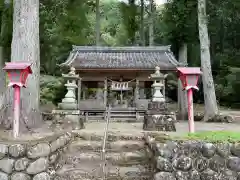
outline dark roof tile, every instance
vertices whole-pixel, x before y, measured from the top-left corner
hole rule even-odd
[[[113,69],[126,69],[124,68],[133,69],[152,69],[158,66],[162,69],[170,70],[175,68],[180,65],[176,60],[173,55],[171,51],[169,46],[147,47],[100,47],[88,46],[90,47],[84,46],[85,47],[77,46],[73,46],[73,49],[67,61],[61,65],[75,66],[75,68],[88,69],[100,68]]]

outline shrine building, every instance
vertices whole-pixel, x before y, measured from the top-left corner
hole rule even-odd
[[[105,112],[107,107],[110,106],[113,113],[115,113],[116,117],[139,116],[147,110],[148,103],[152,95],[152,80],[148,78],[154,71],[155,67],[158,66],[163,74],[166,74],[172,71],[176,71],[176,67],[185,66],[177,61],[171,51],[169,46],[141,47],[140,46],[134,47],[107,47],[85,46],[73,46],[72,50],[67,60],[59,66],[74,67],[75,69],[75,73],[79,75],[77,97],[78,109],[86,115],[90,117],[91,115],[96,116]],[[165,88],[161,91],[165,97]]]

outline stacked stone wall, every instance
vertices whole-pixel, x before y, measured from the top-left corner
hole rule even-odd
[[[240,180],[240,143],[235,143],[221,142],[215,143],[197,140],[196,141],[190,140],[183,141],[165,140],[158,141],[152,136],[146,135],[145,138],[147,144],[151,150],[153,154],[153,160],[155,171],[154,180]]]
[[[60,154],[64,149],[68,143],[72,140],[72,135],[67,133],[65,134],[57,135],[43,139],[35,141],[26,141],[22,142],[18,141],[5,141],[7,142],[1,141],[0,144],[0,180],[32,180],[30,179],[37,180],[49,180],[53,178],[55,174],[55,171],[57,167],[57,162]]]

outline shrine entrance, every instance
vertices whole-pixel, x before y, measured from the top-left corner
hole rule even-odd
[[[135,101],[134,94],[134,87],[136,86],[134,82],[135,80],[135,79],[127,81],[124,81],[121,77],[119,81],[111,80],[113,79],[108,79],[109,82],[107,103],[113,108],[116,109],[127,109],[132,108],[135,106],[134,99]]]

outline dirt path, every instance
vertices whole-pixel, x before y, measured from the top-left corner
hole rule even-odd
[[[239,132],[240,130],[240,124],[232,123],[209,123],[199,122],[195,122],[195,127],[197,132],[206,131],[234,131]],[[144,132],[142,129],[142,123],[120,123],[110,122],[109,127],[109,131],[112,131],[126,133],[140,133]],[[180,123],[176,123],[176,126],[177,132],[164,132],[167,134],[179,136],[188,134],[188,123],[186,122],[178,122]],[[100,133],[104,131],[105,123],[97,122],[93,122],[91,123],[86,123],[86,129],[82,130],[84,131],[93,131],[98,132]]]

